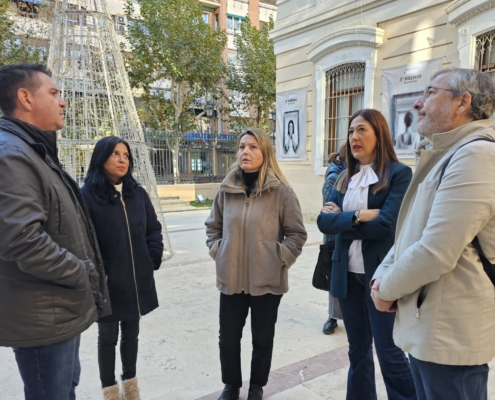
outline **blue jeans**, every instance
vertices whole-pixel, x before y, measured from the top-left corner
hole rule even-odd
[[[370,290],[364,274],[348,273],[348,279],[347,298],[339,300],[349,344],[349,354],[350,365],[348,373],[347,392],[347,400],[377,400],[375,377],[375,372],[372,346],[374,342],[377,355],[388,396],[388,400],[411,400],[416,399],[414,384],[408,360],[403,351],[396,346],[392,338],[395,313],[387,313],[378,311],[375,307],[370,295]]]
[[[471,366],[457,366],[438,364],[419,360],[410,355],[409,356],[414,380],[419,400],[441,400],[445,399],[454,400],[487,400],[487,388],[489,368],[487,364]]]
[[[25,400],[73,400],[76,398],[75,393],[75,389],[78,384],[81,370],[79,356],[80,334],[72,339],[49,345],[33,347],[27,347],[14,349],[16,360],[24,385]]]

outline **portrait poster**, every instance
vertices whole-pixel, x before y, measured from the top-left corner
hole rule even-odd
[[[277,93],[276,100],[276,131],[275,135],[276,139],[276,154],[277,160],[282,161],[306,160],[306,119],[307,97],[307,87],[299,89]]]
[[[383,70],[383,97],[382,112],[388,123],[392,139],[396,153],[399,158],[414,158],[416,149],[423,138],[418,132],[416,126],[417,125],[418,113],[413,107],[416,100],[423,95],[423,91],[429,84],[431,75],[442,67],[442,58],[438,58],[421,62],[409,64],[398,67]]]

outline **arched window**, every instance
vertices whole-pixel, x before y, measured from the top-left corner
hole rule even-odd
[[[325,155],[324,164],[328,165],[328,158],[331,153],[337,152],[341,145],[347,140],[348,124],[349,118],[354,112],[363,108],[364,92],[365,63],[360,62],[344,64],[329,70],[326,72],[325,117]]]

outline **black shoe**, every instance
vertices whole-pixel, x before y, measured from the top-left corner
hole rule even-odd
[[[263,396],[263,392],[262,387],[261,387],[257,384],[251,383],[249,389],[248,395],[248,399],[246,400],[261,400]]]
[[[218,400],[238,400],[239,398],[240,388],[236,388],[232,385],[228,384],[226,384],[222,393]]]
[[[334,333],[336,328],[338,325],[337,320],[331,317],[329,317],[329,318],[325,324],[324,325],[323,329],[323,333],[327,335],[330,335]]]

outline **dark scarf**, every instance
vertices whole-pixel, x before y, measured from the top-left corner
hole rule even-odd
[[[36,143],[41,144],[46,148],[48,154],[56,163],[58,166],[59,162],[57,153],[56,132],[54,131],[44,131],[35,126],[21,120],[12,117],[6,116],[0,117],[13,123],[19,127],[31,137]]]
[[[246,193],[249,198],[250,194],[254,189],[259,176],[259,171],[254,172],[250,173],[244,171],[244,170],[240,170],[242,171],[242,180],[246,187]]]

